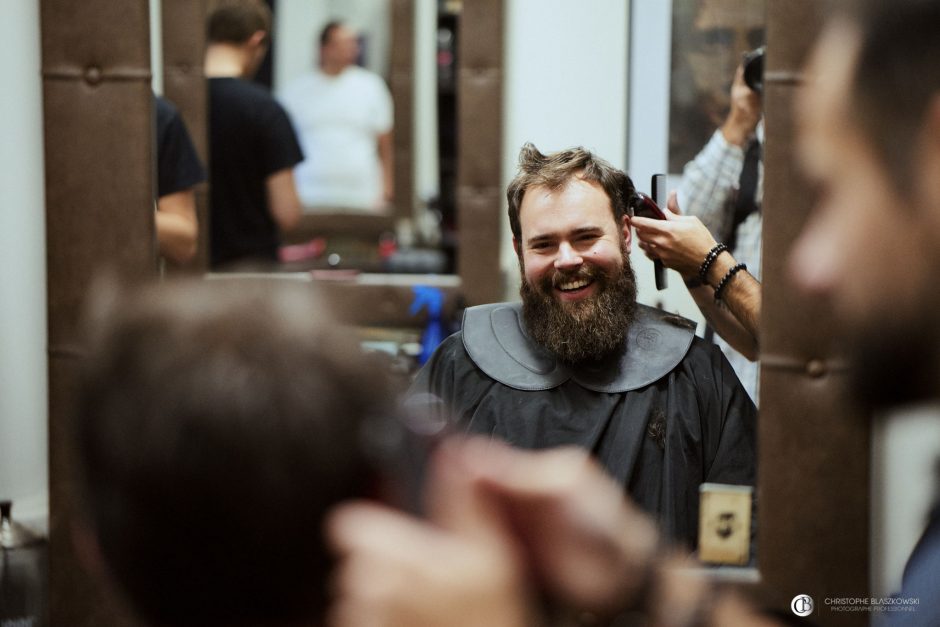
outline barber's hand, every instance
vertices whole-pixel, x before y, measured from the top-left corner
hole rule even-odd
[[[677,200],[676,191],[669,193],[665,221],[639,217],[631,217],[631,223],[634,227],[639,241],[638,245],[652,260],[661,260],[665,266],[677,271],[686,279],[696,276],[702,262],[709,251],[716,245],[716,241],[698,217],[681,215]]]
[[[494,498],[521,544],[527,564],[543,589],[554,599],[571,607],[604,615],[612,615],[628,606],[637,604],[654,566],[659,535],[654,522],[625,499],[623,491],[583,449],[571,447],[534,452],[517,450],[495,441],[471,439],[464,442],[458,454],[481,492]]]
[[[730,95],[731,107],[727,118],[721,129],[723,136],[729,143],[739,146],[743,146],[747,140],[754,132],[761,117],[761,96],[749,88],[744,80],[744,67],[740,64],[736,71]]]
[[[535,606],[525,575],[519,548],[493,498],[481,491],[448,444],[435,456],[430,475],[430,521],[423,521],[383,506],[361,502],[339,506],[325,523],[328,541],[340,559],[334,578],[335,599],[328,618],[330,627],[418,627],[431,626],[466,627],[526,627],[535,623],[531,616]]]
[[[653,568],[659,535],[652,520],[625,501],[622,491],[583,450],[571,448],[534,452],[520,451],[488,439],[471,438],[444,443],[434,458],[428,492],[428,523],[380,506],[361,503],[340,506],[327,521],[327,538],[340,559],[335,579],[336,599],[330,613],[332,626],[404,625],[418,627],[425,625],[520,627],[533,624],[540,611],[533,589],[536,585],[567,607],[609,615],[637,602]]]

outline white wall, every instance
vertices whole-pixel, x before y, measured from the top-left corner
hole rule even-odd
[[[150,0],[149,5],[150,48],[151,52],[151,65],[152,77],[151,82],[152,88],[156,94],[163,95],[163,61],[162,38],[162,4],[161,0]]]
[[[414,143],[413,148],[414,180],[416,200],[421,207],[426,200],[439,196],[439,151],[438,136],[436,43],[437,23],[437,0],[416,0],[415,4],[414,93]]]
[[[40,66],[39,9],[36,2],[8,3],[4,21],[0,19],[0,37],[7,51],[5,86],[0,92],[0,203],[0,498],[14,499],[14,516],[28,520],[46,517],[48,509],[46,302],[44,203]]]
[[[275,50],[273,74],[273,85],[275,92],[296,77],[315,66],[319,54],[318,37],[323,26],[331,19],[342,20],[367,36],[366,67],[372,71],[384,76],[388,74],[390,30],[389,26],[390,14],[389,0],[278,0],[274,28],[274,42]]]

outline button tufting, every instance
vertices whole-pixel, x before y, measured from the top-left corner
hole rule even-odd
[[[819,378],[826,374],[828,370],[824,361],[817,359],[811,359],[806,366],[806,371],[807,375],[813,378]]]
[[[84,76],[85,81],[90,85],[96,85],[100,83],[102,79],[102,73],[100,69],[96,66],[90,66],[85,69]]]

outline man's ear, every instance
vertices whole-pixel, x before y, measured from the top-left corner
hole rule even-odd
[[[263,30],[258,30],[253,33],[248,40],[248,44],[251,48],[255,48],[260,46],[266,42],[267,32]]]
[[[622,224],[621,228],[622,232],[625,250],[629,253],[631,251],[632,235],[630,216],[626,214],[622,218]]]
[[[512,241],[513,247],[518,257],[521,257],[521,249],[520,244],[518,240],[515,236],[513,236]]]

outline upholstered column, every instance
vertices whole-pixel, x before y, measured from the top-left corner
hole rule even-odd
[[[415,209],[413,143],[414,135],[415,29],[415,7],[414,0],[390,0],[391,4],[390,18],[392,46],[390,52],[390,85],[394,106],[394,182],[395,196],[394,211],[396,218],[413,219]]]
[[[871,617],[866,613],[831,613],[824,603],[825,597],[866,596],[869,589],[869,460],[870,436],[868,419],[850,404],[844,392],[843,362],[831,342],[835,322],[821,304],[799,294],[788,281],[786,263],[790,247],[805,222],[812,205],[812,193],[794,163],[794,97],[800,87],[812,88],[811,78],[802,74],[803,63],[824,19],[821,3],[810,0],[789,0],[785,2],[768,1],[768,50],[765,92],[766,145],[765,149],[764,218],[761,410],[759,428],[759,556],[763,595],[774,605],[787,611],[793,596],[809,593],[817,604],[811,619],[822,625],[863,625]]]
[[[50,624],[74,627],[125,625],[79,564],[72,546],[73,501],[74,489],[68,461],[69,445],[68,421],[78,359],[77,324],[83,302],[95,273],[105,267],[132,279],[156,275],[152,162],[152,108],[147,0],[83,0],[41,0],[41,20],[47,246],[50,472]]]
[[[458,147],[457,204],[458,238],[457,268],[462,280],[463,293],[470,305],[496,301],[502,297],[500,266],[500,226],[504,211],[501,177],[503,81],[503,35],[504,13],[503,0],[476,0],[463,3],[459,24],[458,49]]]

